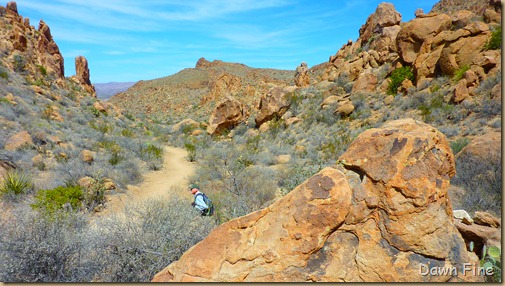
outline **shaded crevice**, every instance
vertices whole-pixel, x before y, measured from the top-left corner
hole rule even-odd
[[[363,182],[364,178],[366,175],[366,173],[360,168],[356,166],[346,165],[344,165],[344,168],[349,171],[351,171],[357,174],[358,174],[359,177],[361,182]]]

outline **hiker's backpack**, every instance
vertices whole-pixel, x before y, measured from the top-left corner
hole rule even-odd
[[[208,208],[203,210],[202,213],[202,215],[207,216],[212,216],[214,212],[214,207],[212,202],[208,196],[203,193],[200,193],[196,195],[202,195],[202,197],[205,203],[208,207]]]

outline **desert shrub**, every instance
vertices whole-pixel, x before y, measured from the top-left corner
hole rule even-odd
[[[156,159],[161,159],[163,155],[163,148],[153,144],[149,143],[147,143],[142,146],[140,150],[140,154],[141,158],[145,160]]]
[[[188,153],[188,158],[190,162],[194,162],[196,157],[196,146],[194,144],[187,142],[189,143],[185,143],[184,146],[186,150]]]
[[[32,184],[27,174],[16,170],[9,170],[3,177],[0,183],[0,194],[3,198],[14,199],[20,195],[24,194],[30,191],[32,187]]]
[[[255,161],[254,156],[246,152],[240,151],[235,144],[225,142],[219,142],[209,149],[208,149],[200,161],[199,167],[190,180],[198,183],[203,190],[209,190],[209,195],[211,195],[216,206],[216,215],[223,221],[247,214],[256,210],[265,203],[273,198],[276,188],[275,174],[269,169],[265,167],[253,165]]]
[[[387,93],[393,95],[397,93],[398,88],[405,79],[410,79],[408,80],[414,81],[414,75],[411,67],[407,66],[403,66],[405,67],[398,68],[393,71],[389,77],[391,81],[388,86]]]
[[[93,211],[97,207],[104,204],[106,200],[105,196],[105,192],[104,179],[100,174],[96,174],[92,180],[89,186],[83,188],[83,195],[82,200],[83,208],[88,211]]]
[[[451,184],[461,187],[466,191],[465,195],[459,199],[457,207],[462,208],[468,211],[474,211],[481,210],[488,211],[496,215],[501,216],[502,197],[502,166],[500,160],[495,158],[500,158],[500,156],[493,156],[490,154],[483,158],[473,156],[466,154],[461,154],[456,161],[456,175],[451,179]]]
[[[155,274],[172,262],[180,258],[183,253],[206,236],[215,226],[213,218],[200,216],[191,208],[189,200],[173,198],[169,200],[149,200],[128,206],[123,215],[116,215],[97,222],[97,227],[92,240],[98,244],[94,247],[100,250],[101,261],[103,268],[100,274],[95,277],[95,281],[104,282],[149,282]]]
[[[150,169],[153,170],[158,170],[161,166],[163,162],[163,148],[159,146],[150,143],[146,143],[141,145],[139,153],[141,158],[142,159],[147,162]]]
[[[70,213],[49,217],[29,209],[20,209],[12,214],[0,216],[0,242],[0,280],[6,282],[74,282],[91,281],[95,271],[101,269],[96,266],[98,260],[86,259],[86,254],[91,253],[91,249],[84,248],[87,241],[80,237],[82,230],[85,226],[85,219],[79,213]]]
[[[469,65],[465,65],[456,70],[455,72],[452,79],[455,82],[457,82],[463,78],[464,73],[470,69],[470,67]]]
[[[450,146],[453,152],[453,154],[457,154],[460,151],[466,146],[467,146],[470,141],[468,138],[464,137],[463,137],[451,142],[450,141]]]
[[[43,76],[47,76],[47,71],[45,67],[41,65],[36,65],[39,71]]]
[[[501,49],[502,37],[502,31],[501,26],[498,27],[492,31],[491,38],[488,43],[486,43],[485,49],[488,50],[494,50]]]
[[[9,78],[9,74],[5,71],[0,71],[0,78],[7,79]]]
[[[53,189],[39,190],[35,196],[35,203],[31,205],[35,209],[39,209],[52,214],[61,210],[79,210],[82,204],[83,194],[82,190],[80,186],[60,186]]]
[[[21,73],[25,70],[24,69],[26,62],[24,58],[20,55],[14,55],[13,60],[13,67],[15,72]]]

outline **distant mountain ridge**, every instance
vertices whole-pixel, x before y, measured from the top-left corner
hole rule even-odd
[[[98,98],[103,100],[107,100],[114,95],[125,91],[136,83],[137,82],[110,82],[106,83],[96,83],[94,84],[96,91],[97,96]]]

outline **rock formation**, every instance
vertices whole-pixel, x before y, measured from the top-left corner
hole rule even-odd
[[[295,77],[295,85],[298,87],[306,87],[310,85],[310,76],[308,73],[308,68],[307,63],[303,62],[296,68]]]
[[[249,115],[245,106],[236,99],[232,97],[228,96],[221,101],[217,104],[212,113],[209,120],[209,124],[207,128],[207,132],[212,135],[221,133],[234,127],[240,123],[246,120]]]
[[[33,88],[36,93],[52,96],[47,87],[53,84],[60,88],[69,88],[68,83],[65,78],[64,67],[64,59],[60,51],[58,46],[54,40],[49,26],[41,19],[37,29],[31,25],[29,18],[24,18],[18,14],[17,4],[14,2],[9,2],[6,7],[0,7],[0,48],[3,52],[3,56],[0,60],[0,64],[10,70],[23,76],[27,82],[32,83],[37,82],[39,84]],[[79,57],[76,60],[76,66],[77,80],[73,81],[82,87],[87,94],[94,94],[94,89],[89,80],[89,71],[86,59]]]
[[[462,87],[458,90],[458,94],[454,96],[453,103],[461,102],[472,95],[472,89],[489,75],[500,69],[498,64],[501,60],[501,52],[492,50],[486,51],[485,47],[491,37],[491,30],[501,25],[500,8],[495,7],[494,1],[484,0],[468,1],[473,4],[433,10],[446,12],[431,12],[427,14],[421,11],[416,12],[416,18],[406,23],[400,23],[401,16],[390,3],[381,3],[360,30],[360,35],[356,42],[348,41],[335,55],[331,56],[325,70],[321,72],[317,71],[321,76],[316,79],[333,81],[338,78],[346,78],[351,81],[359,80],[367,73],[377,73],[375,69],[386,63],[396,66],[399,61],[403,66],[412,66],[415,77],[414,85],[420,86],[425,82],[441,75],[453,76],[461,68],[468,66],[476,76],[471,83],[467,81],[468,92]],[[484,10],[480,9],[477,4],[485,2]],[[448,0],[443,6],[451,7]],[[468,6],[470,11],[460,9]],[[455,0],[451,2],[462,2]]]
[[[264,123],[275,118],[281,118],[286,112],[290,106],[287,96],[288,93],[283,89],[279,87],[275,87],[261,97],[259,107],[259,112],[255,119],[256,127],[260,127]]]
[[[88,66],[88,62],[86,58],[83,56],[77,56],[75,59],[75,64],[76,74],[75,76],[78,82],[84,87],[86,91],[94,95],[95,95],[95,89],[90,80],[90,74]]]
[[[465,243],[453,222],[451,205],[447,193],[450,178],[455,172],[454,158],[445,136],[429,125],[410,119],[392,121],[381,128],[369,129],[361,134],[341,157],[337,166],[325,168],[269,207],[220,225],[209,236],[186,252],[183,256],[156,275],[153,280],[157,282],[172,281],[263,281],[282,281],[401,282],[482,281],[482,277],[462,274],[463,263],[478,265],[478,257],[466,250]],[[423,268],[444,267],[457,269],[455,275],[423,275]]]

